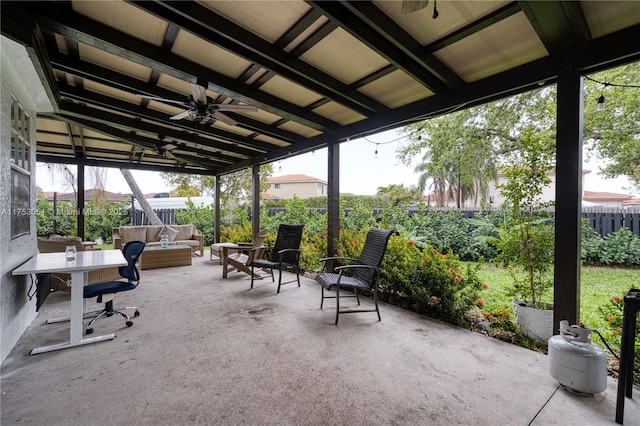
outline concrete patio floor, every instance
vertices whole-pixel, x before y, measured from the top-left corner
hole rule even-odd
[[[68,315],[68,294],[57,292],[50,295],[37,318],[2,365],[0,424],[59,425],[149,424],[154,425],[214,424],[283,425],[489,425],[591,425],[614,424],[617,381],[609,378],[607,391],[592,397],[577,396],[560,388],[547,371],[547,356],[381,303],[382,322],[378,322],[375,313],[344,315],[336,328],[332,300],[320,311],[320,288],[311,280],[303,279],[301,288],[289,283],[276,295],[276,285],[269,280],[258,281],[251,291],[247,274],[232,273],[228,279],[221,280],[221,266],[212,263],[207,252],[203,258],[193,257],[194,265],[142,271],[141,285],[135,290],[116,296],[116,305],[137,305],[142,313],[130,329],[117,317],[99,320],[94,327],[96,335],[116,332],[115,340],[37,355],[28,355],[31,348],[68,339],[68,324],[43,324],[47,318]],[[634,388],[634,399],[625,399],[625,425],[640,425],[640,389]]]

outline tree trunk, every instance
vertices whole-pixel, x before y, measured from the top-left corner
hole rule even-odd
[[[131,173],[129,169],[120,169],[121,173],[129,186],[134,196],[138,201],[143,211],[146,215],[151,225],[164,225],[160,219],[155,212],[151,207],[145,197]]]

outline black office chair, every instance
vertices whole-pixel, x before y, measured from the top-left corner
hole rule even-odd
[[[304,225],[299,225],[281,224],[279,226],[275,244],[271,251],[270,260],[256,259],[250,263],[251,269],[251,288],[253,288],[255,273],[253,268],[269,269],[271,273],[272,279],[275,283],[273,269],[279,269],[279,279],[277,293],[279,293],[281,285],[298,281],[298,287],[300,287],[299,273],[300,247]],[[296,279],[282,283],[282,269],[292,269],[296,274]]]
[[[127,327],[131,327],[133,323],[127,314],[113,308],[113,295],[120,292],[132,290],[137,287],[140,277],[139,271],[136,267],[136,263],[146,244],[141,241],[132,241],[125,244],[122,250],[123,254],[127,261],[128,265],[119,268],[119,274],[128,281],[112,281],[104,282],[88,285],[84,287],[84,299],[97,297],[97,302],[102,304],[104,295],[111,295],[109,299],[105,302],[105,306],[103,310],[87,313],[84,317],[89,317],[94,316],[87,326],[86,330],[86,334],[92,334],[93,330],[92,326],[95,321],[104,316],[111,316],[114,314],[118,314],[125,318]],[[134,316],[138,317],[140,314],[137,307],[126,307],[118,309],[135,309]]]

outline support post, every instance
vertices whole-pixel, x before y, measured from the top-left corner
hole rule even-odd
[[[583,95],[583,77],[576,74],[560,77],[557,84],[557,125],[556,158],[555,255],[554,264],[554,334],[558,334],[560,320],[568,320],[570,324],[579,324],[580,312],[581,225],[582,175]]]
[[[85,201],[85,169],[84,164],[78,164],[77,169],[77,213],[76,217],[77,221],[77,235],[83,240],[85,240],[85,217],[84,213]]]
[[[221,177],[219,175],[215,175],[215,183],[214,206],[214,242],[219,244],[220,240],[221,224],[220,218],[221,208],[221,188],[220,181]]]
[[[255,241],[256,237],[260,230],[260,165],[254,165],[252,168],[252,232],[252,241]]]
[[[336,244],[339,236],[340,212],[339,203],[340,199],[339,192],[339,183],[340,149],[339,142],[336,141],[327,145],[328,153],[328,185],[327,192],[328,196],[327,205],[327,257],[331,257],[336,251]],[[328,267],[333,268],[332,264]]]

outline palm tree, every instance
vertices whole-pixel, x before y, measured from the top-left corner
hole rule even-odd
[[[417,165],[414,170],[416,173],[420,173],[418,184],[418,189],[422,194],[427,186],[427,181],[431,181],[429,188],[434,194],[436,198],[436,202],[438,206],[444,206],[446,201],[453,199],[451,170],[447,165],[431,162],[427,152],[423,157],[423,162]],[[445,194],[449,194],[445,199]]]
[[[140,188],[131,173],[129,169],[120,169],[121,172],[125,180],[129,186],[134,196],[138,201],[143,211],[146,215],[151,225],[161,226],[163,224],[159,217],[149,204]]]

